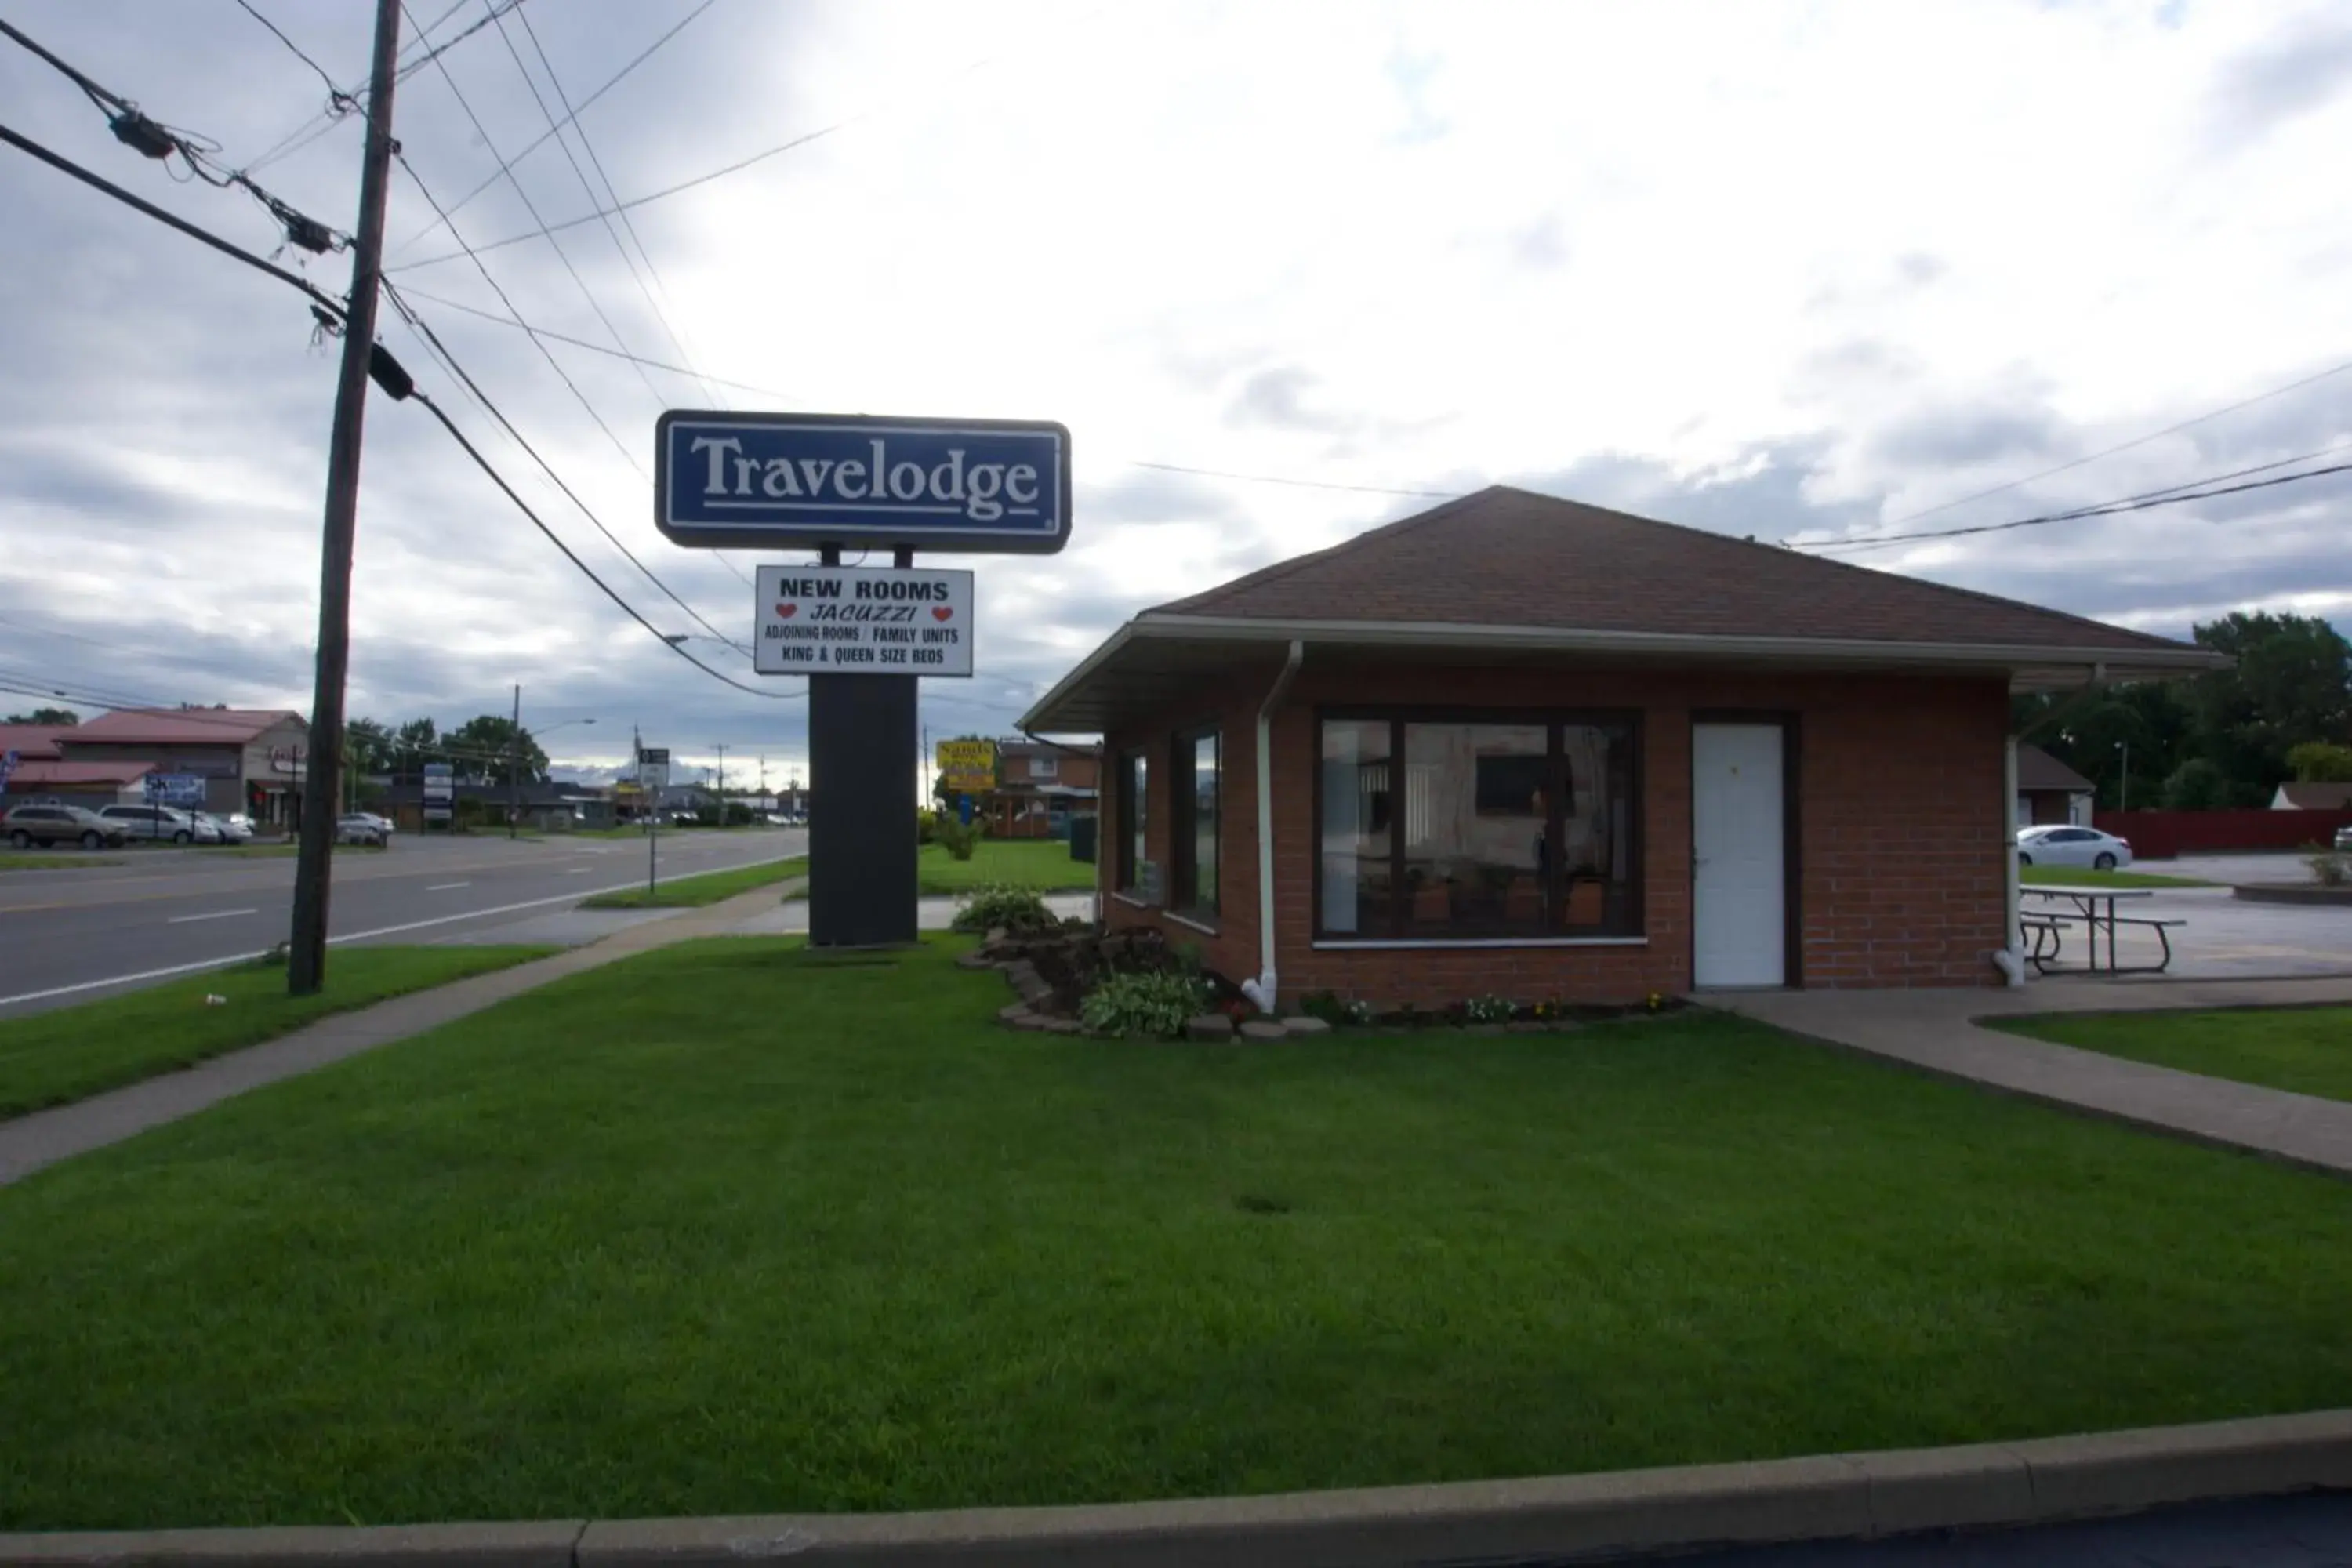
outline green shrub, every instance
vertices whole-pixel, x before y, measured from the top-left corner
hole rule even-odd
[[[1092,1031],[1130,1037],[1172,1038],[1181,1037],[1188,1021],[1210,1003],[1210,988],[1203,981],[1188,973],[1132,972],[1110,974],[1082,1000],[1080,1018]]]
[[[2327,887],[2341,887],[2352,881],[2352,856],[2324,849],[2307,856],[2305,862],[2320,885]]]
[[[1306,994],[1299,998],[1298,1006],[1301,1013],[1322,1021],[1336,1027],[1350,1021],[1349,1009],[1334,992],[1327,989]]]
[[[1498,1023],[1510,1021],[1515,1012],[1515,1004],[1498,995],[1489,994],[1467,999],[1463,1005],[1463,1015],[1471,1023]]]
[[[1061,922],[1034,890],[1000,885],[981,888],[964,897],[951,923],[956,931],[978,934],[999,927],[1014,935],[1032,935],[1060,930]]]
[[[971,860],[983,831],[978,823],[965,824],[950,814],[942,813],[938,816],[933,831],[934,840],[945,847],[951,858],[960,861]]]
[[[933,810],[919,807],[916,816],[917,839],[919,846],[933,842],[940,814]]]

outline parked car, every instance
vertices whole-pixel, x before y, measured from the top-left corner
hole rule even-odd
[[[220,841],[219,832],[199,819],[201,814],[191,814],[174,807],[148,805],[117,805],[101,807],[98,815],[120,824],[130,840],[168,841],[183,845]]]
[[[5,829],[9,843],[17,849],[76,843],[88,849],[124,845],[127,836],[124,826],[84,807],[59,804],[36,804],[18,806],[9,811],[0,827]]]
[[[2015,838],[2021,866],[2077,867],[2105,870],[2130,866],[2133,857],[2128,841],[2090,827],[2050,825],[2020,829]]]
[[[2338,827],[2334,834],[2333,842],[2334,848],[2340,852],[2352,851],[2352,826]]]
[[[387,848],[394,830],[392,823],[379,816],[366,813],[352,813],[338,818],[336,837],[338,843],[364,845]]]
[[[232,845],[245,844],[252,838],[252,832],[248,823],[240,816],[226,816],[211,814],[197,814],[200,822],[213,829],[217,837],[211,841]]]

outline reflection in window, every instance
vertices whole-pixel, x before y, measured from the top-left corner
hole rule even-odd
[[[1218,911],[1219,886],[1218,829],[1220,821],[1221,744],[1217,731],[1179,739],[1174,753],[1175,768],[1171,779],[1172,879],[1170,908],[1212,917]]]
[[[1391,921],[1391,724],[1386,721],[1333,721],[1322,724],[1320,800],[1321,824],[1320,866],[1322,919],[1325,929],[1335,933],[1388,935]]]
[[[1407,826],[1404,860],[1406,934],[1415,936],[1495,936],[1543,933],[1545,921],[1548,732],[1544,725],[1405,724]]]
[[[1319,931],[1338,938],[1504,941],[1573,935],[1631,935],[1641,931],[1635,731],[1629,718],[1507,723],[1334,719],[1320,723]]]
[[[1136,751],[1122,757],[1119,783],[1118,814],[1121,842],[1117,886],[1122,891],[1137,892],[1141,887],[1141,869],[1147,859],[1146,837],[1147,828],[1146,796],[1148,764],[1144,753]]]

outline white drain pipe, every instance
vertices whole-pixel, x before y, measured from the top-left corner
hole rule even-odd
[[[2022,944],[2019,866],[2016,847],[2018,794],[2017,740],[2013,734],[2005,738],[2003,787],[2005,929],[2005,947],[1989,955],[2002,974],[2007,988],[2021,988],[2025,983]]]
[[[1246,999],[1269,1016],[1276,1012],[1277,994],[1274,884],[1274,853],[1272,830],[1271,720],[1303,663],[1304,642],[1292,639],[1284,666],[1258,710],[1255,730],[1255,792],[1259,918],[1262,962],[1260,974],[1239,986]]]

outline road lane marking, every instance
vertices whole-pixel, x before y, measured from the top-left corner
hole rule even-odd
[[[581,875],[589,874],[594,870],[595,867],[578,867],[566,869],[564,874]]]
[[[435,885],[429,885],[423,890],[431,891],[449,890],[466,888],[471,885],[470,881],[458,881],[455,882]]]
[[[167,923],[188,923],[257,914],[258,909],[245,909],[215,911],[167,918]]]
[[[1,997],[0,1007],[215,969],[266,956],[263,952],[250,952]],[[330,946],[555,904],[571,904],[605,893],[632,890],[645,885],[640,879],[578,895],[560,895],[330,937]],[[746,866],[773,864],[775,860],[794,858],[786,855],[768,860],[746,862]],[[656,879],[659,883],[679,879],[685,872]]]

